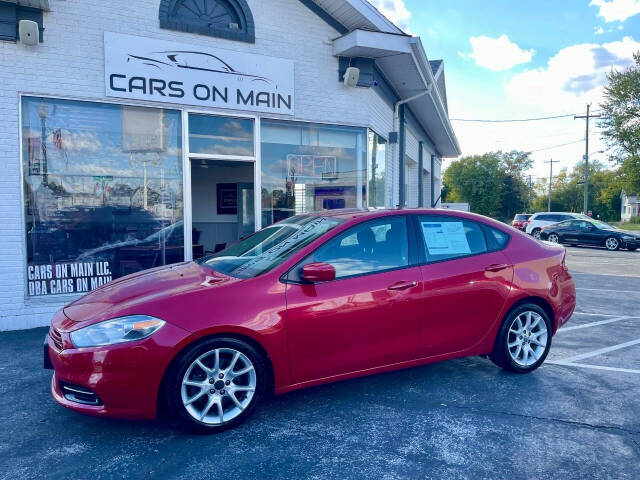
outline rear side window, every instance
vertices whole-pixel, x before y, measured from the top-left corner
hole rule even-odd
[[[482,226],[486,234],[488,245],[489,250],[494,251],[501,250],[506,247],[510,239],[509,235],[497,229],[485,225]]]
[[[555,215],[555,221],[559,222],[571,219],[574,217],[568,215],[564,215],[560,214],[561,215]]]
[[[535,216],[535,220],[544,221],[554,221],[553,216],[551,215],[540,215],[536,217]]]
[[[435,262],[484,253],[488,251],[486,239],[481,227],[477,223],[453,217],[419,216],[419,225],[424,241],[426,257],[428,262]]]

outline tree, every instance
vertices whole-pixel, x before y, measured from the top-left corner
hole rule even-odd
[[[446,195],[446,200],[452,202],[468,202],[472,211],[503,220],[511,219],[515,213],[525,210],[529,202],[530,191],[524,179],[524,172],[531,167],[532,163],[528,153],[519,151],[503,152],[499,151],[484,154],[463,157],[453,162],[443,174],[443,191]]]
[[[603,133],[608,145],[613,151],[613,158],[619,163],[623,163],[627,158],[640,156],[640,51],[633,55],[634,64],[625,70],[621,71],[613,70],[607,75],[608,84],[604,90],[604,102],[600,104],[603,111],[599,126],[603,129]]]

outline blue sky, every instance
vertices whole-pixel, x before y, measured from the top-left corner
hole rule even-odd
[[[591,102],[595,111],[602,98],[602,86],[606,81],[606,74],[612,67],[624,68],[630,64],[632,52],[640,50],[640,0],[540,0],[536,1],[496,0],[490,1],[450,0],[446,2],[419,0],[369,0],[409,33],[420,36],[429,59],[444,59],[451,118],[495,119],[536,117],[584,112],[586,103]],[[532,155],[536,163],[531,173],[537,176],[548,175],[548,166],[543,163],[550,158],[561,161],[553,169],[570,168],[581,159],[584,149],[584,121],[570,118],[514,124],[484,124],[452,122],[465,155],[500,149],[536,150]],[[594,127],[589,149],[593,152],[605,149]],[[606,159],[606,154],[595,154],[593,158]],[[575,142],[561,147],[553,146],[570,142]]]

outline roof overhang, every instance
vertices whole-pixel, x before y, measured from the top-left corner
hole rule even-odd
[[[403,34],[402,30],[390,21],[366,0],[311,0],[332,17],[342,24],[350,31],[358,29],[371,30],[392,33]]]
[[[27,7],[41,10],[46,11],[50,11],[49,2],[48,0],[1,0],[0,3],[8,3],[23,7]]]
[[[409,102],[410,107],[415,117],[432,139],[439,154],[443,157],[457,157],[461,153],[459,145],[448,116],[444,103],[436,86],[432,70],[421,42],[419,38],[398,34],[369,31],[357,29],[333,41],[333,55],[347,57],[361,57],[374,59],[377,66],[401,99],[406,99],[427,91],[429,93]]]

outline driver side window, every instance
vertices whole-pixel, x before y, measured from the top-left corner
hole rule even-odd
[[[330,264],[336,269],[336,279],[374,273],[409,266],[407,225],[405,216],[393,216],[359,224],[339,235],[317,250],[303,264],[318,262]]]

